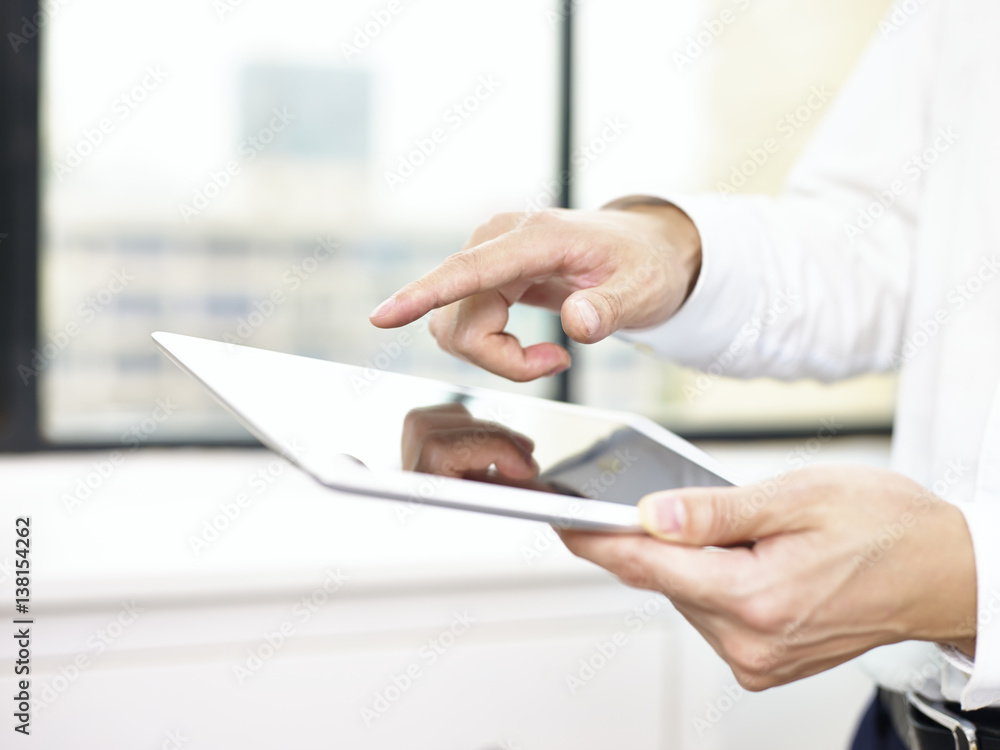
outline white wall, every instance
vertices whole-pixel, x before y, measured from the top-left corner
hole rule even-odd
[[[853,664],[761,695],[740,693],[727,667],[659,595],[627,589],[602,571],[567,554],[545,525],[429,508],[406,514],[404,505],[332,494],[287,468],[237,512],[224,532],[196,552],[191,540],[264,469],[275,472],[270,453],[158,451],[128,455],[80,505],[64,499],[108,458],[100,453],[0,459],[4,528],[13,528],[13,516],[31,513],[33,529],[33,748],[78,747],[81,738],[107,748],[169,747],[166,733],[180,729],[189,748],[490,748],[537,750],[601,748],[843,747],[872,688]],[[707,446],[737,471],[759,476],[780,468],[791,445]],[[824,447],[821,459],[885,462],[884,442],[843,439]],[[362,712],[414,663],[420,674],[384,714],[366,724]],[[433,663],[420,650],[456,622],[456,612],[475,619]],[[0,687],[13,690],[12,638],[0,638]],[[247,650],[268,656],[267,635],[280,647],[254,671]],[[12,601],[14,579],[4,567],[0,598]],[[323,593],[329,570],[347,577]],[[11,536],[0,561],[9,566],[14,548]],[[597,671],[581,673],[581,660],[595,660]]]

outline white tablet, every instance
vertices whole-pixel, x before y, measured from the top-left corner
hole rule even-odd
[[[728,471],[696,447],[648,419],[639,416],[484,389],[455,386],[444,382],[158,331],[152,338],[167,356],[206,387],[226,407],[263,443],[330,489],[354,494],[545,521],[564,528],[626,532],[641,532],[636,506],[641,497],[652,491],[689,486],[733,485]],[[530,438],[533,444],[516,438],[538,463],[539,473],[528,480],[507,478],[494,464],[454,476],[403,470],[404,423],[410,437],[416,420],[424,431],[441,414],[445,422],[436,442],[452,452],[455,464],[444,458],[450,474],[470,454],[491,449],[493,437],[510,430]],[[462,427],[453,430],[455,413],[462,413]]]

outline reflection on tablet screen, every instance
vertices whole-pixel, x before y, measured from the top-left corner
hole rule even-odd
[[[629,426],[602,418],[545,408],[535,409],[532,415],[516,412],[524,405],[498,404],[499,399],[487,399],[462,394],[442,403],[414,408],[404,418],[401,443],[401,465],[403,469],[626,504],[636,504],[641,497],[653,491],[680,487],[728,485],[727,481]],[[532,458],[539,464],[533,471],[528,468]]]

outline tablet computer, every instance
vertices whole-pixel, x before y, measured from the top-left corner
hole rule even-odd
[[[332,490],[410,503],[433,505],[548,522],[561,528],[640,533],[637,503],[648,492],[681,487],[730,485],[735,482],[723,466],[693,445],[645,417],[479,388],[457,386],[440,381],[158,331],[152,335],[161,351],[210,391],[262,443]],[[534,459],[537,467],[532,477],[505,474],[504,451],[512,446]]]

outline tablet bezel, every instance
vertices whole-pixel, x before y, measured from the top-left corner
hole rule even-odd
[[[226,347],[228,354],[242,349],[268,352],[285,357],[308,359],[294,355],[166,332],[155,332],[152,337],[158,348],[172,361],[196,380],[252,434],[266,446],[331,490],[407,503],[481,512],[549,523],[559,528],[620,533],[643,533],[637,507],[603,500],[568,496],[490,483],[410,472],[368,470],[342,456],[321,457],[297,455],[278,435],[274,435],[228,400],[223,388],[212,387],[200,374],[200,354],[206,346]],[[482,399],[503,399],[550,410],[575,412],[580,415],[615,421],[631,428],[732,484],[737,483],[729,470],[699,448],[649,419],[632,413],[608,410],[481,388],[455,386],[440,381],[392,372],[392,379],[404,383],[408,380],[430,382]],[[328,364],[363,377],[364,368],[323,360],[314,360]]]

